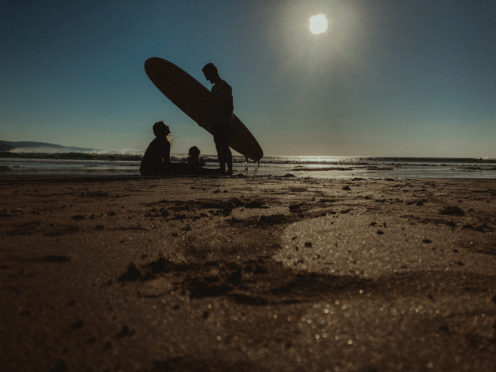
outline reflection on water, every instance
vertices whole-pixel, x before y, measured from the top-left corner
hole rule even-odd
[[[236,173],[251,176],[286,176],[328,178],[351,178],[355,177],[370,178],[496,178],[496,159],[465,159],[443,158],[387,158],[353,157],[333,157],[283,156],[265,157],[258,163],[246,162],[239,155],[235,160],[234,169]],[[99,160],[0,158],[0,174],[66,174],[139,175],[139,161],[133,160]],[[208,168],[214,168],[218,167],[215,156],[205,156],[205,160]],[[185,161],[184,156],[177,155],[172,158],[178,162]]]

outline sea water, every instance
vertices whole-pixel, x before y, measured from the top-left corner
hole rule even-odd
[[[496,159],[445,158],[367,157],[335,156],[266,156],[259,162],[246,162],[244,158],[239,156],[234,156],[234,168],[235,174],[243,174],[247,176],[288,176],[322,178],[478,178],[496,178]],[[0,158],[0,174],[53,175],[139,175],[139,161],[133,160],[95,160],[8,158]],[[205,156],[206,167],[214,169],[218,166],[215,156]],[[186,156],[179,154],[172,157],[173,162],[186,162]]]

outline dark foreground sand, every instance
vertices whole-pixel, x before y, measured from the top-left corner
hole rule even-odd
[[[1,371],[172,371],[177,370],[274,371],[281,370],[382,371],[493,371],[496,364],[496,180],[323,180],[287,178],[188,178],[150,179],[130,178],[89,179],[5,178],[0,179],[0,313]]]

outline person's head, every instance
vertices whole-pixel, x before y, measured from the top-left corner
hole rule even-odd
[[[153,127],[153,131],[156,137],[163,137],[167,136],[170,132],[169,126],[163,121],[159,121],[159,122],[154,123]]]
[[[213,63],[209,63],[205,65],[202,70],[207,80],[208,80],[213,83],[217,81],[219,78],[219,76],[218,71],[216,67]]]
[[[196,146],[192,146],[189,150],[189,157],[192,158],[198,158],[200,154],[200,149]]]

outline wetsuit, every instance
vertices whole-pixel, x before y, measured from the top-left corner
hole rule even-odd
[[[214,143],[215,141],[221,171],[225,172],[225,165],[227,162],[228,173],[232,173],[232,155],[229,147],[229,143],[233,113],[233,104],[232,87],[220,78],[213,86],[211,91],[213,99],[213,105]]]

